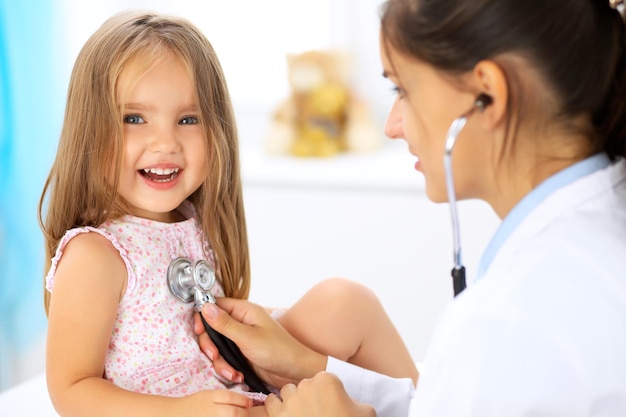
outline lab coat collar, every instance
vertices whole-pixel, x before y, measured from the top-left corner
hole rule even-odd
[[[526,238],[549,223],[563,212],[585,200],[605,188],[602,184],[593,185],[597,180],[593,180],[598,176],[590,175],[611,166],[611,162],[605,153],[601,153],[592,156],[569,167],[553,175],[545,180],[522,199],[505,218],[492,238],[481,258],[475,280],[481,279],[489,269],[494,259],[504,246],[516,240]],[[612,165],[624,166],[624,160]],[[523,223],[532,227],[520,227]],[[577,190],[575,192],[569,191],[573,189]]]

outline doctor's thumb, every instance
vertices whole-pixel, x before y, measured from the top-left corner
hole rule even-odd
[[[216,304],[210,303],[205,303],[202,308],[202,315],[209,325],[218,332],[223,334],[227,337],[231,338],[234,325],[237,324],[235,320],[230,317],[225,311],[219,308]]]
[[[219,315],[220,311],[220,309],[213,303],[205,303],[202,307],[202,314],[205,319],[206,320],[211,323],[216,320]]]

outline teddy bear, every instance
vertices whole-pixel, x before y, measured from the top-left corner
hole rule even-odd
[[[301,157],[327,157],[343,152],[360,152],[376,150],[380,145],[382,138],[372,119],[367,104],[354,93],[349,83],[350,74],[347,54],[334,51],[311,50],[298,54],[288,54],[287,59],[290,94],[276,109],[273,114],[266,140],[266,149],[271,154],[288,154]]]

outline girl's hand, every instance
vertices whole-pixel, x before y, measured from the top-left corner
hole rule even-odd
[[[199,313],[194,314],[194,331],[198,336],[198,342],[201,349],[213,363],[215,370],[220,376],[233,383],[243,383],[244,378],[242,373],[232,367],[219,353],[218,349],[207,334],[201,319]]]
[[[285,385],[281,391],[282,400],[272,394],[266,400],[265,407],[269,417],[313,417],[322,416],[345,417],[376,417],[375,411],[371,406],[356,402],[349,397],[338,377],[326,372],[320,372],[311,379],[303,380],[296,386],[292,384]]]
[[[305,378],[309,378],[326,368],[327,357],[308,348],[293,337],[260,306],[245,300],[226,298],[218,298],[218,306],[208,303],[204,305],[202,314],[210,326],[235,342],[244,355],[252,365],[259,377],[269,384],[279,388],[288,383],[296,383]],[[204,351],[205,347],[201,345]]]
[[[200,391],[189,396],[180,398],[181,401],[184,402],[184,406],[177,408],[175,414],[187,417],[248,417],[251,408],[253,404],[252,400],[246,396],[240,393],[225,389],[220,389],[216,390],[210,390]]]

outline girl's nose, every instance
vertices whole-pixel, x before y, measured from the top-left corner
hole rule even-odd
[[[393,104],[385,123],[384,131],[385,135],[391,139],[400,139],[404,137],[403,127],[403,122],[400,111],[399,106],[399,100],[397,97]]]
[[[170,153],[176,152],[180,150],[180,142],[177,137],[176,129],[168,128],[161,127],[156,129],[153,133],[152,140],[150,144],[151,150],[155,152]]]

